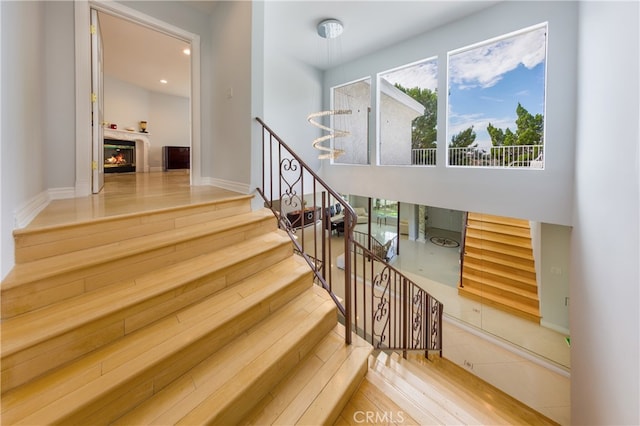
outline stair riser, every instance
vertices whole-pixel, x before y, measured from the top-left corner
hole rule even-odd
[[[295,343],[287,343],[290,348],[277,356],[259,377],[251,377],[247,374],[237,379],[243,382],[243,391],[230,401],[226,405],[218,414],[209,418],[202,424],[216,425],[225,424],[238,424],[243,418],[249,414],[256,404],[274,388],[283,377],[283,371],[290,371],[310,352],[313,347],[335,327],[337,319],[335,308],[323,316],[317,325],[302,335],[292,336],[289,340],[295,339]]]
[[[530,247],[521,247],[512,245],[506,246],[500,243],[485,240],[469,235],[467,235],[465,242],[465,251],[471,251],[479,253],[486,252],[492,255],[496,254],[499,255],[507,255],[516,258],[521,257],[519,258],[530,260],[532,259],[532,252]]]
[[[156,392],[185,373],[221,348],[237,336],[264,320],[272,311],[271,304],[280,305],[287,303],[293,294],[301,294],[313,284],[309,275],[304,277],[289,283],[287,288],[296,287],[297,291],[279,291],[256,299],[252,305],[243,305],[243,310],[231,309],[232,315],[221,315],[222,321],[211,318],[211,324],[205,319],[193,319],[204,332],[196,337],[190,333],[190,337],[181,348],[157,357],[157,349],[150,350],[142,349],[144,355],[120,354],[107,360],[100,365],[102,374],[111,374],[122,369],[126,369],[126,374],[117,374],[121,379],[116,382],[113,377],[108,381],[92,381],[87,387],[99,391],[86,402],[66,405],[62,403],[55,409],[47,407],[32,418],[27,418],[28,422],[42,423],[49,422],[55,417],[55,423],[68,424],[90,424],[109,423],[122,415],[148,397],[149,385]],[[96,417],[97,411],[110,413],[109,417]],[[3,414],[3,420],[11,421],[11,412]],[[123,402],[122,394],[129,394]],[[179,322],[190,321],[188,317]],[[201,328],[206,326],[206,332]],[[133,399],[136,394],[139,399]]]
[[[538,323],[540,322],[540,317],[532,314],[515,309],[511,306],[507,305],[494,301],[489,298],[480,297],[472,293],[465,292],[464,289],[459,288],[459,294],[464,296],[468,298],[499,309],[505,311],[522,318]]]
[[[493,252],[482,250],[472,247],[465,247],[465,263],[472,262],[486,262],[496,267],[513,268],[531,273],[535,273],[535,265],[533,259],[526,259],[519,257],[512,256],[507,254]]]
[[[75,270],[62,272],[56,276],[48,277],[6,289],[2,293],[2,318],[5,319],[37,309],[91,291],[138,276],[143,273],[224,248],[230,245],[273,230],[276,222],[268,218],[257,223],[230,230],[159,248],[150,247],[144,252],[115,259],[106,259],[102,262],[98,260],[88,268],[80,264]]]
[[[484,270],[475,269],[471,266],[463,265],[464,270],[463,274],[475,280],[489,284],[493,282],[499,283],[503,286],[512,287],[516,289],[535,294],[537,294],[537,284],[535,280],[522,277],[506,276]]]
[[[471,239],[481,242],[478,246],[480,247],[489,243],[496,243],[531,250],[531,245],[530,238],[524,237],[514,236],[497,233],[486,231],[481,231],[473,229],[467,229],[467,242]]]
[[[141,236],[177,229],[182,227],[211,221],[250,211],[250,204],[248,200],[241,199],[182,208],[113,218],[45,229],[25,229],[15,233],[15,246],[16,264],[86,249]]]
[[[469,220],[467,224],[467,230],[472,229],[483,232],[490,232],[498,234],[504,234],[510,236],[516,236],[526,238],[530,238],[530,229],[526,227],[513,226],[505,224],[492,223],[480,222],[482,221]]]
[[[469,269],[470,272],[480,275],[501,276],[515,281],[519,281],[526,284],[536,285],[536,273],[501,264],[487,261],[479,261],[475,259],[467,257],[462,267]]]
[[[291,255],[291,244],[282,244],[277,247],[258,256],[252,257],[227,268],[203,275],[173,290],[142,301],[135,305],[119,311],[114,311],[108,316],[85,324],[80,328],[65,333],[11,355],[2,359],[2,388],[4,392],[22,384],[50,370],[137,330],[236,283],[255,272],[280,261]],[[285,302],[299,293],[299,286],[295,285],[282,292],[278,300]]]
[[[507,217],[484,214],[469,212],[468,217],[469,220],[500,224],[512,226],[516,227],[520,227],[529,228],[529,221],[522,219]]]
[[[351,397],[355,392],[367,373],[368,365],[366,357],[358,356],[356,352],[361,352],[363,348],[356,348],[352,354],[341,367],[336,376],[344,377],[343,381],[347,383],[346,388],[342,383],[334,382],[329,383],[318,398],[319,402],[315,403],[306,410],[303,416],[299,419],[298,424],[334,424]],[[367,353],[370,349],[366,349]]]
[[[477,281],[471,280],[465,277],[463,280],[464,289],[468,289],[472,288],[482,292],[487,297],[491,297],[491,295],[496,295],[506,297],[508,297],[515,302],[524,304],[533,308],[538,308],[538,302],[537,295],[533,294],[529,297],[503,289],[492,286],[489,284],[483,284]]]

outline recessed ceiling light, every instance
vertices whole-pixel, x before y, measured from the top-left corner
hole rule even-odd
[[[161,78],[160,83],[165,84],[169,83],[168,82],[167,80],[163,79],[162,80]]]
[[[186,55],[190,55],[191,52],[189,48],[185,48],[183,51],[184,54]]]

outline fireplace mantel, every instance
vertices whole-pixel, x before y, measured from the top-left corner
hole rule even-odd
[[[131,141],[135,141],[136,145],[136,172],[149,172],[149,163],[148,159],[150,146],[149,133],[144,133],[132,131],[104,128],[103,133],[104,138]]]

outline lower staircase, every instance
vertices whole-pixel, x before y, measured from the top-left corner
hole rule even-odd
[[[389,400],[379,405],[377,411],[386,417],[387,422],[377,422],[390,424],[441,425],[514,425],[518,424],[553,425],[557,423],[523,404],[443,357],[424,358],[424,353],[410,353],[407,359],[402,358],[398,352],[380,352],[371,356],[369,371],[361,388],[375,395],[370,401]],[[340,418],[346,419],[351,414],[349,404]],[[366,388],[373,385],[374,393]],[[367,410],[360,409],[354,413]]]
[[[344,329],[337,321],[337,307],[325,291],[314,285],[310,267],[295,254],[289,237],[278,230],[270,210],[251,211],[249,196],[53,227],[15,231],[16,266],[1,284],[1,309],[1,420],[3,424],[269,424],[333,424],[365,375],[371,346],[354,335],[352,345],[344,345]]]
[[[539,299],[529,222],[525,220],[469,212],[467,218],[461,279],[457,292],[461,295],[535,322],[540,322]]]

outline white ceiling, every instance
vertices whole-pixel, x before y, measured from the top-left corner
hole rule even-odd
[[[103,70],[105,74],[142,87],[148,90],[177,96],[188,97],[190,92],[190,57],[183,53],[183,49],[188,48],[189,43],[156,31],[104,13],[99,13],[99,19],[104,49],[104,59]],[[160,83],[161,78],[167,80],[167,84]]]
[[[265,0],[265,55],[269,55],[272,49],[276,49],[316,68],[323,69],[357,58],[459,19],[499,2],[495,1],[441,1],[421,0],[405,1],[357,0],[353,1]],[[166,35],[105,14],[101,14],[101,24],[105,54],[104,73],[154,91],[189,97],[189,58],[182,53],[186,43]],[[326,46],[327,41],[317,36],[316,25],[325,18],[336,18],[344,23],[344,33],[334,42],[334,54],[329,55]],[[201,13],[214,14],[217,1],[184,1],[191,7]],[[158,81],[164,77],[169,84],[163,85]]]

